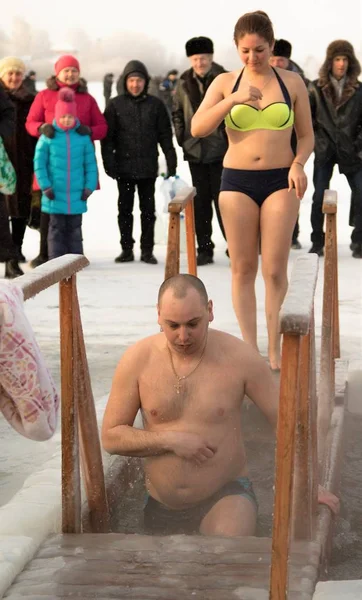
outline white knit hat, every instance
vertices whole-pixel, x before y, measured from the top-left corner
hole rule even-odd
[[[17,71],[22,72],[24,75],[26,71],[26,66],[22,60],[16,57],[9,56],[3,58],[0,62],[0,78],[10,71]]]

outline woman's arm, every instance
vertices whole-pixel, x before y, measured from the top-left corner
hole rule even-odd
[[[35,98],[31,106],[27,117],[26,124],[26,129],[28,133],[32,136],[36,137],[40,137],[39,127],[44,124],[45,120],[45,110],[43,100],[44,97],[42,92],[39,92]]]
[[[297,137],[297,142],[296,155],[290,168],[288,177],[289,185],[289,190],[295,188],[297,197],[300,201],[303,197],[307,188],[307,178],[304,171],[304,166],[314,149],[314,136],[309,98],[307,89],[301,77],[296,74],[295,81],[296,97],[294,105],[294,110],[295,120],[294,125]]]
[[[297,149],[295,158],[293,162],[301,163],[304,166],[314,149],[314,136],[311,112],[309,97],[307,89],[303,81],[300,77],[296,77],[296,97],[294,106],[295,122],[295,128],[297,136]]]
[[[231,84],[231,80],[230,73],[224,73],[215,78],[208,89],[200,106],[191,121],[191,132],[194,137],[205,137],[211,134],[221,123],[233,106],[251,101],[256,101],[262,99],[262,94],[260,90],[249,83],[245,81],[241,83],[237,91],[232,92],[225,97],[224,92],[224,88]]]
[[[191,124],[191,133],[193,137],[205,137],[211,134],[221,123],[235,103],[233,93],[224,98],[223,89],[226,75],[229,79],[229,73],[217,76],[210,85],[201,104],[192,119]]]

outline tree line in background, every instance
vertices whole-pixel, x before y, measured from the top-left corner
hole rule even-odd
[[[32,27],[23,17],[14,17],[10,32],[0,28],[0,57],[12,55],[22,58],[29,69],[36,71],[38,80],[47,78],[53,71],[53,65],[59,54],[68,53],[74,53],[80,62],[82,69],[82,75],[89,80],[102,80],[105,72],[113,72],[116,76],[121,73],[126,63],[135,58],[144,62],[152,76],[163,78],[170,69],[175,68],[181,71],[189,67],[182,47],[179,52],[171,52],[158,40],[138,32],[120,31],[103,38],[94,38],[90,36],[82,28],[65,29],[57,35],[63,45],[55,44],[47,30],[43,28]],[[228,69],[239,68],[240,63],[234,47],[216,47],[214,60]],[[324,59],[310,55],[300,62],[297,56],[292,56],[304,70],[307,77],[313,79],[317,77],[319,68]]]

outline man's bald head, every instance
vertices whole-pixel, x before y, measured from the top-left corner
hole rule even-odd
[[[165,280],[160,287],[158,295],[158,306],[160,307],[164,293],[169,289],[172,291],[174,298],[181,299],[185,298],[189,290],[193,289],[197,291],[203,304],[207,307],[208,305],[208,295],[205,287],[202,281],[198,277],[188,274],[178,274]]]

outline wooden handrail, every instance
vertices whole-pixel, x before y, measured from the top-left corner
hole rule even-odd
[[[325,442],[329,428],[333,408],[335,379],[335,358],[340,357],[339,322],[338,293],[338,270],[336,217],[337,213],[337,192],[332,190],[325,190],[322,210],[325,215],[325,248],[324,271],[323,304],[321,340],[321,347],[319,393],[318,416],[319,460],[321,469],[324,462]]]
[[[296,447],[298,457],[297,464],[298,474],[297,481],[308,482],[309,489],[303,491],[303,497],[306,504],[306,519],[311,530],[313,507],[312,477],[309,476],[310,450],[307,433],[310,420],[309,391],[303,398],[301,406],[299,400],[303,363],[310,360],[312,353],[313,306],[318,272],[318,260],[317,255],[310,254],[297,259],[293,269],[287,294],[281,310],[280,321],[280,330],[283,335],[282,360],[280,382],[280,393],[276,451],[276,467],[270,586],[270,600],[281,600],[287,598],[289,544],[292,519],[292,506],[295,452]],[[302,493],[299,485],[294,491],[294,495]],[[307,341],[303,343],[302,336],[307,336]],[[300,420],[296,429],[297,414]],[[312,382],[307,388],[312,390]],[[303,345],[309,348],[303,351]],[[295,501],[299,504],[299,498]]]
[[[83,335],[76,283],[76,273],[89,264],[86,257],[78,255],[66,255],[47,262],[17,279],[15,284],[22,289],[25,301],[55,284],[59,282],[59,295],[61,374],[61,392],[62,408],[61,412],[62,448],[62,532],[76,533],[81,531],[81,496],[79,456],[81,460],[89,511],[90,529],[95,532],[109,532],[109,518],[97,422]]]
[[[184,187],[170,202],[168,206],[169,218],[168,238],[165,271],[165,279],[170,277],[179,273],[180,265],[180,214],[184,209],[185,213],[188,266],[188,272],[197,276],[195,237],[194,204],[194,197],[197,190],[193,187]]]

